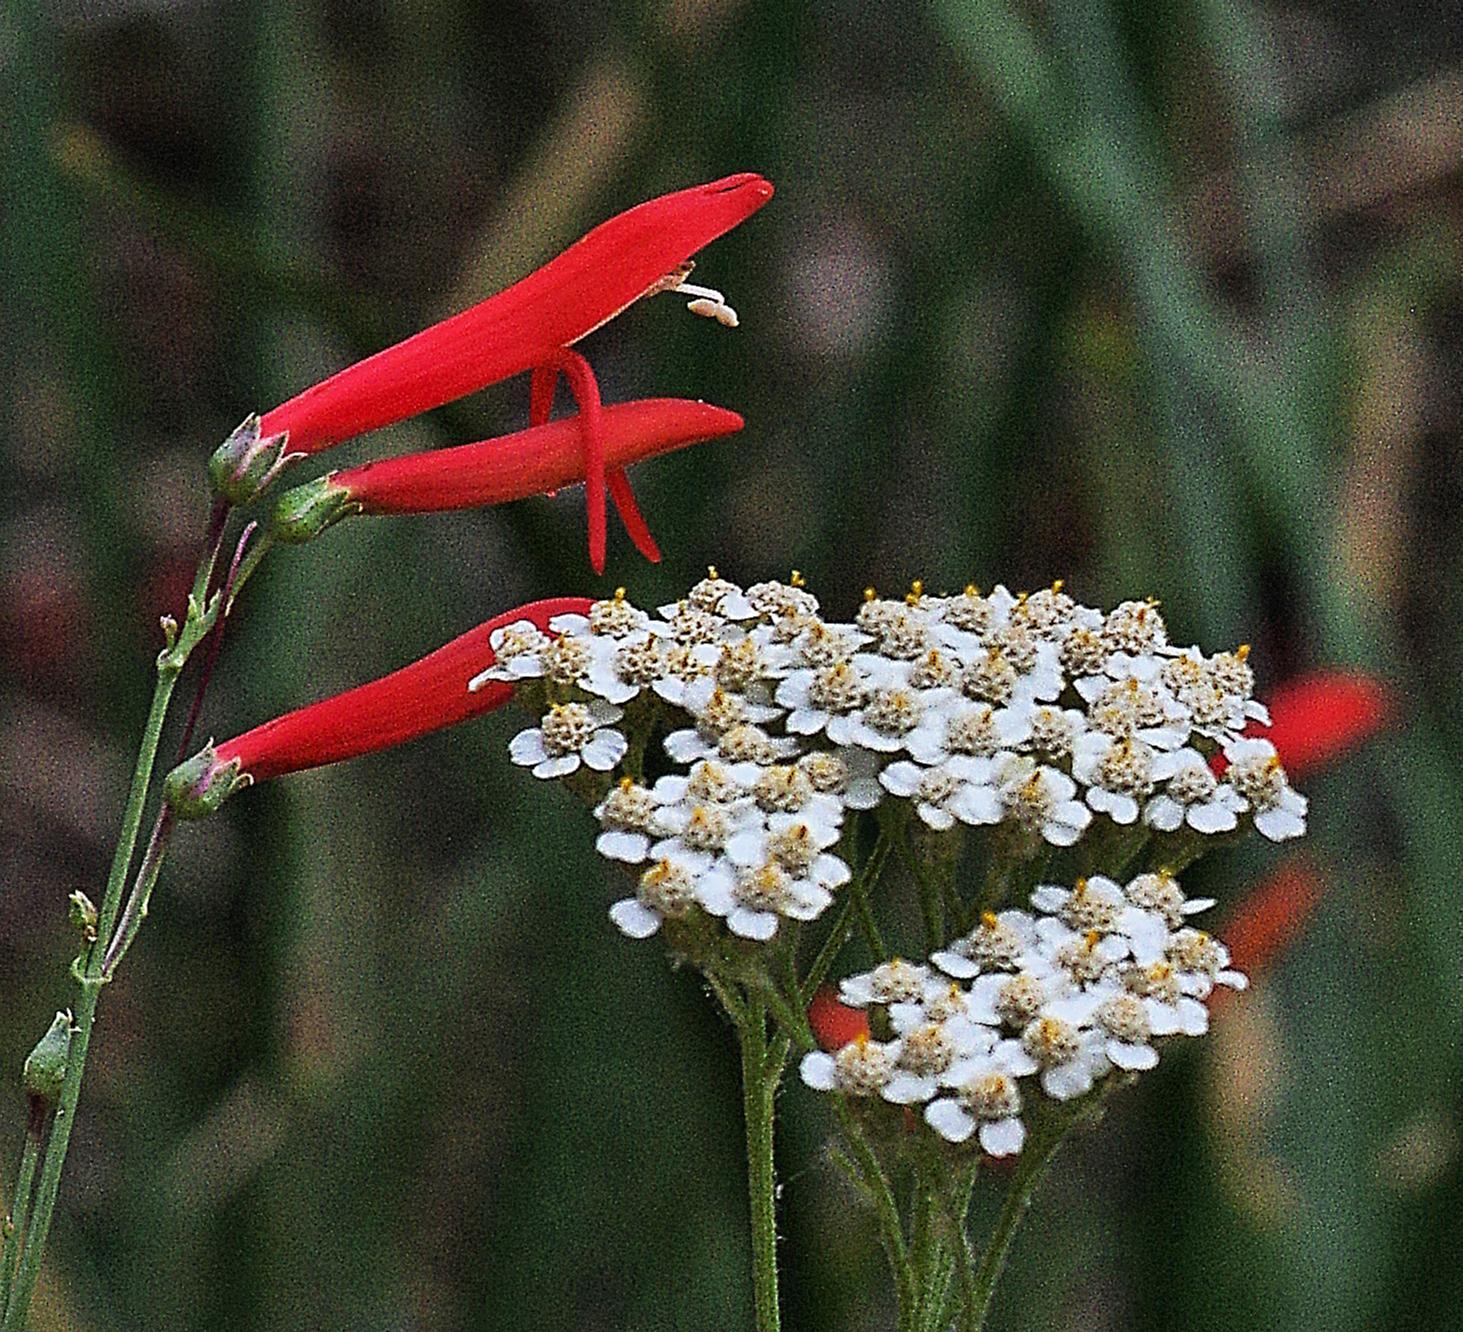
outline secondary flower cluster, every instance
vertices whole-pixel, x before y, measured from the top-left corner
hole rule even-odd
[[[897,1105],[924,1104],[924,1119],[942,1138],[960,1144],[975,1134],[983,1150],[997,1157],[1020,1152],[1027,1131],[1021,1115],[1034,1080],[1045,1097],[1062,1102],[1085,1094],[1114,1070],[1131,1073],[1156,1066],[1160,1037],[1203,1035],[1209,1024],[1204,1002],[1216,985],[1243,989],[1246,978],[1230,968],[1226,946],[1188,924],[1188,917],[1213,905],[1209,899],[1185,899],[1176,878],[1166,873],[1146,873],[1123,885],[1099,876],[1077,880],[1072,888],[1042,885],[1031,896],[1033,911],[986,912],[972,931],[921,965],[896,959],[841,982],[840,1000],[852,1008],[878,1007],[892,1038],[878,1041],[863,1033],[834,1053],[812,1052],[801,1061],[802,1079],[811,1087],[854,1097],[878,1097]]]
[[[799,577],[742,588],[711,572],[680,601],[649,614],[618,593],[581,614],[559,615],[544,629],[526,622],[505,625],[491,635],[495,662],[471,684],[514,683],[548,706],[538,724],[513,738],[510,756],[542,778],[627,769],[596,806],[603,855],[645,868],[634,895],[611,912],[622,930],[640,938],[699,907],[745,938],[769,939],[782,919],[804,920],[819,916],[851,871],[837,851],[848,809],[870,809],[888,795],[909,801],[922,823],[939,832],[960,824],[1000,826],[1017,854],[1073,845],[1096,818],[1173,838],[1224,834],[1250,823],[1274,841],[1303,832],[1306,801],[1291,788],[1272,744],[1243,733],[1269,718],[1254,696],[1247,648],[1211,655],[1172,645],[1156,603],[1129,601],[1106,613],[1078,603],[1057,585],[1028,595],[969,587],[954,596],[927,596],[918,582],[903,599],[881,599],[869,590],[852,624],[826,621]],[[664,774],[645,781],[645,741],[666,716],[676,719],[663,739]]]

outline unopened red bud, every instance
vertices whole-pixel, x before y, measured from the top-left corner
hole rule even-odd
[[[242,771],[239,759],[221,763],[211,742],[196,755],[175,767],[164,781],[164,798],[178,817],[187,819],[200,818],[213,813],[233,794],[251,784],[253,779]]]
[[[342,519],[361,510],[361,505],[353,500],[351,491],[334,483],[330,475],[289,489],[280,497],[270,518],[268,532],[275,540],[289,544],[301,544],[311,540]]]
[[[288,431],[263,435],[259,416],[250,414],[211,456],[208,467],[211,483],[219,495],[235,504],[251,503],[271,483],[277,473],[288,442]]]

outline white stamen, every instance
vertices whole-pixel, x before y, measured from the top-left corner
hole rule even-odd
[[[724,294],[714,289],[682,282],[668,289],[673,292],[695,298],[688,303],[688,310],[699,316],[713,318],[724,327],[733,328],[738,326],[739,320],[735,310],[727,303]]]

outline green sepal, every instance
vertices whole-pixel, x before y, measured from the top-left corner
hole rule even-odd
[[[209,476],[215,492],[234,504],[250,504],[270,485],[281,467],[288,441],[288,432],[267,436],[261,436],[259,415],[250,414],[211,456],[208,465]]]
[[[226,764],[220,764],[212,743],[195,755],[176,766],[164,780],[164,797],[176,816],[185,819],[202,818],[215,812],[229,797],[252,783],[252,778],[241,770],[241,762],[235,759]]]
[[[268,535],[278,541],[288,544],[300,544],[310,541],[344,518],[361,511],[361,505],[354,501],[350,490],[334,483],[331,473],[310,482],[292,488],[281,495],[269,520]]]

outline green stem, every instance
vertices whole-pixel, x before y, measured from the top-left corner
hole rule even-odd
[[[16,1332],[23,1327],[39,1272],[41,1257],[50,1226],[77,1105],[100,992],[103,985],[102,963],[116,918],[135,849],[164,720],[178,676],[178,668],[160,663],[155,688],[124,811],[122,826],[98,917],[97,939],[87,951],[83,965],[76,968],[78,992],[74,1007],[75,1018],[65,1075],[46,1152],[31,1221],[24,1239],[17,1275],[3,1325],[4,1332]]]
[[[789,1044],[796,1043],[799,1049],[806,1051],[815,1048],[817,1044],[807,1016],[807,1004],[802,997],[802,988],[797,976],[795,958],[789,954],[781,959],[780,966],[783,976],[782,984],[788,998],[784,1000],[782,991],[774,990],[771,997],[777,1000],[782,1007],[773,1009],[774,1014],[783,1030],[780,1038]],[[788,1026],[788,1018],[792,1019],[793,1025]]]
[[[833,1101],[845,1139],[862,1178],[864,1191],[873,1203],[882,1241],[895,1278],[898,1306],[902,1312],[911,1306],[913,1289],[909,1258],[897,1205],[888,1179],[854,1112],[841,1095],[834,1095]]]
[[[777,1332],[780,1327],[776,1241],[774,1133],[775,1095],[782,1071],[782,1061],[769,1059],[765,1009],[760,998],[752,998],[747,1005],[745,1021],[739,1026],[741,1048],[752,1250],[752,1269],[757,1332]],[[786,1043],[778,1043],[785,1053]]]
[[[148,912],[152,891],[156,883],[166,851],[173,820],[171,806],[162,803],[131,893],[118,921],[102,962],[102,977],[109,982],[118,965],[129,949]]]
[[[12,1202],[12,1213],[7,1223],[7,1231],[0,1261],[0,1317],[3,1317],[9,1303],[24,1237],[27,1231],[27,1217],[37,1161],[39,1156],[44,1127],[44,1113],[38,1117],[33,1105],[28,1125]]]
[[[708,986],[733,1022],[740,1028],[745,1025],[747,1019],[745,1006],[733,987],[710,971],[702,973]]]
[[[266,529],[236,564],[226,594],[224,616],[228,615],[245,585],[259,566],[274,544],[274,538]]]
[[[44,1157],[32,1214],[24,1236],[16,1274],[0,1332],[18,1332],[23,1327],[34,1292],[66,1158],[100,994],[107,979],[104,966],[114,942],[113,936],[136,847],[164,723],[176,685],[191,651],[213,626],[218,604],[209,607],[208,591],[221,546],[223,516],[217,506],[205,549],[196,572],[184,626],[158,657],[154,690],[123,811],[122,822],[98,916],[95,939],[72,969],[79,989],[73,1006],[74,1020],[66,1071]],[[161,856],[161,846],[150,873],[154,880]]]
[[[805,1004],[812,999],[853,930],[857,916],[868,909],[868,888],[878,883],[894,840],[882,827],[875,845],[868,859],[858,872],[849,886],[845,903],[828,937],[819,951],[802,985],[802,997]],[[881,950],[875,955],[882,959],[885,955]]]
[[[944,895],[940,885],[905,837],[899,836],[896,849],[915,882],[918,893],[927,952],[935,951],[946,941],[944,933]]]
[[[984,1327],[991,1299],[1016,1232],[1057,1148],[1080,1113],[1079,1109],[1058,1114],[1026,1143],[1018,1159],[1016,1168],[999,1216],[978,1266],[972,1271],[967,1257],[962,1264],[966,1293],[964,1332],[980,1332]]]
[[[934,1191],[927,1167],[922,1161],[914,1173],[910,1248],[911,1294],[910,1308],[900,1310],[900,1324],[918,1332],[927,1326],[930,1302],[934,1299],[935,1270],[940,1252],[934,1224]]]
[[[873,913],[867,889],[869,884],[862,882],[850,885],[850,891],[855,908],[855,917],[858,925],[875,957],[879,959],[887,958],[889,954],[885,947]]]
[[[970,1270],[970,1255],[966,1232],[966,1219],[978,1170],[978,1164],[964,1171],[951,1186],[941,1188],[938,1196],[940,1204],[939,1214],[945,1251],[938,1277],[938,1303],[932,1305],[931,1332],[941,1332],[952,1325],[962,1292],[954,1283],[958,1271],[963,1276]]]

